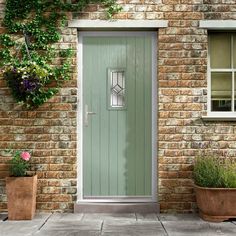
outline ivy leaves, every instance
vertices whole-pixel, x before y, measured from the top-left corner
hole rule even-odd
[[[3,23],[7,30],[7,33],[0,36],[0,66],[5,67],[4,76],[11,91],[14,98],[19,102],[25,105],[27,108],[32,109],[41,105],[58,92],[58,90],[62,87],[63,81],[70,79],[71,71],[71,58],[75,52],[72,49],[60,50],[55,47],[55,43],[57,43],[61,40],[60,27],[64,26],[67,12],[81,11],[89,4],[93,3],[102,4],[105,6],[108,18],[111,18],[113,14],[118,12],[122,9],[116,2],[116,0],[79,0],[68,3],[70,1],[58,0],[6,0],[5,15]],[[39,74],[45,70],[49,74],[42,76]],[[52,65],[56,58],[61,63]]]
[[[25,54],[24,45],[15,44],[16,39],[23,36],[24,32],[27,34],[27,45],[32,54],[33,53],[38,52],[39,56],[44,57],[44,60],[52,61],[47,51],[53,51],[53,44],[59,42],[61,38],[59,28],[64,26],[67,11],[81,11],[89,4],[94,3],[103,4],[106,8],[108,18],[111,18],[113,14],[121,11],[121,7],[116,2],[116,0],[81,0],[73,1],[73,3],[68,3],[68,1],[58,0],[16,0],[6,0],[5,15],[3,23],[7,30],[8,34],[1,35],[0,40],[0,62],[0,66],[10,62],[8,60],[15,60],[16,53],[9,53],[9,47],[17,46],[16,51],[20,51],[17,56],[21,60],[27,58]]]

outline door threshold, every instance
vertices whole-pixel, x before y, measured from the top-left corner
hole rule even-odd
[[[141,203],[104,203],[90,202],[86,202],[82,201],[84,202],[78,202],[74,204],[74,213],[159,213],[160,211],[159,205],[157,202]]]

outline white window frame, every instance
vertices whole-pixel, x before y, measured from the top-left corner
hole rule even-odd
[[[210,98],[211,86],[210,68],[209,59],[209,52],[208,54],[208,58],[207,81],[208,85],[207,86],[208,91],[207,100],[207,116],[202,116],[202,119],[206,121],[215,121],[219,120],[230,121],[236,121],[236,113],[234,112],[211,112],[210,110],[211,96]],[[234,20],[200,20],[199,23],[199,28],[209,30],[226,31],[224,32],[235,31],[236,33],[236,21]]]
[[[208,117],[219,117],[219,118],[235,117],[236,119],[236,110],[234,109],[235,105],[235,78],[236,68],[233,68],[234,63],[233,58],[234,60],[233,55],[234,47],[233,43],[234,37],[232,32],[231,37],[231,68],[229,69],[218,68],[216,69],[212,69],[210,65],[210,58],[211,60],[210,51],[210,40],[208,40],[208,57],[207,59],[208,63],[207,68],[208,66],[207,73],[207,89],[208,93],[207,98],[207,113]],[[214,72],[220,72],[225,73],[223,72],[228,72],[232,74],[232,88],[231,107],[232,111],[224,111],[226,112],[218,111],[212,111],[211,108],[212,99],[211,98],[211,73]],[[210,39],[210,33],[208,36],[208,39]],[[224,32],[227,33],[228,33],[228,31]]]

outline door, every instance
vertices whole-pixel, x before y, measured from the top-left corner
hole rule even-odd
[[[101,35],[83,36],[82,48],[83,50],[82,65],[83,69],[83,199],[112,199],[151,198],[153,193],[152,188],[152,175],[153,171],[152,164],[152,53],[152,43],[153,35],[149,33],[133,34],[133,36],[129,34],[117,34],[114,36],[109,36]]]

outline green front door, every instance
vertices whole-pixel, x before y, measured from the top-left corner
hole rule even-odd
[[[83,36],[83,60],[82,64],[83,68],[83,198],[111,198],[134,197],[152,197],[152,91],[152,35],[147,33],[141,33],[140,35],[130,36]]]

